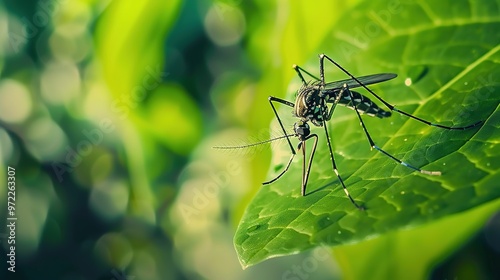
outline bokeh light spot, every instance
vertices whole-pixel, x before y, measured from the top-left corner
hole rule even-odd
[[[43,174],[44,175],[35,175],[31,178],[37,183],[36,188],[31,188],[24,185],[23,186],[20,180],[16,189],[17,194],[16,205],[17,216],[24,218],[18,220],[16,231],[16,244],[23,244],[15,247],[20,251],[16,251],[16,254],[30,255],[36,252],[37,249],[41,240],[42,233],[46,222],[52,198],[54,194],[51,180],[47,175]]]
[[[91,47],[91,40],[90,36],[87,32],[83,31],[79,31],[75,26],[70,25],[68,26],[64,26],[57,28],[51,36],[49,40],[49,44],[52,52],[54,56],[60,60],[69,60],[75,62],[79,62],[85,58],[90,53]]]
[[[67,141],[65,134],[58,124],[47,118],[39,118],[31,123],[26,129],[26,145],[28,149],[34,157],[41,161],[46,161],[55,160],[63,151],[64,145]]]
[[[129,195],[128,188],[123,183],[115,182],[106,182],[105,184],[99,185],[93,188],[91,193],[89,202],[92,209],[100,216],[105,219],[109,220],[117,218],[125,214],[126,209],[128,204],[128,199]]]
[[[118,267],[127,267],[132,259],[133,255],[133,251],[131,245],[129,241],[126,237],[121,234],[117,233],[109,233],[100,237],[98,241],[95,243],[94,250],[95,254],[97,255],[107,263],[113,266]]]
[[[53,105],[62,105],[78,95],[81,85],[80,74],[75,64],[67,63],[50,63],[44,70],[41,76],[41,90],[43,98],[49,103]]]
[[[27,88],[22,84],[14,80],[9,79],[5,79],[0,82],[0,119],[8,123],[22,123],[30,114],[32,110],[32,102],[30,94]]]
[[[239,9],[230,5],[220,3],[212,6],[206,14],[204,22],[204,26],[208,36],[214,43],[220,46],[229,46],[238,43],[245,31],[246,26],[244,14]]]
[[[113,166],[113,160],[112,156],[108,153],[103,153],[105,154],[100,155],[98,159],[96,159],[95,163],[92,165],[90,174],[91,174],[93,182],[99,183],[100,182],[104,180],[109,176]]]
[[[9,162],[9,159],[11,159],[13,155],[14,149],[13,151],[14,148],[12,140],[8,134],[5,129],[0,128],[0,159],[2,159],[4,163],[5,162]]]

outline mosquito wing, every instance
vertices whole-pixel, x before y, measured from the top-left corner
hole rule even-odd
[[[347,84],[349,88],[354,88],[362,86],[358,83],[358,81],[365,85],[373,84],[389,80],[394,78],[397,77],[397,74],[391,73],[379,73],[381,74],[376,74],[359,77],[356,77],[357,81],[353,79],[348,79],[326,83],[325,88],[326,89],[332,89],[334,90],[342,88],[344,84]]]

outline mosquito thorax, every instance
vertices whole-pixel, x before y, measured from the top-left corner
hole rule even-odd
[[[323,100],[321,91],[320,86],[316,83],[309,83],[304,85],[299,89],[296,100],[294,110],[294,116],[304,119],[305,122],[310,121],[317,126],[322,126],[323,120],[324,120],[322,112],[327,112],[328,108]]]
[[[310,129],[309,125],[305,122],[301,120],[302,121],[297,121],[294,125],[294,130],[295,134],[298,138],[300,141],[304,141],[306,137],[310,134]]]

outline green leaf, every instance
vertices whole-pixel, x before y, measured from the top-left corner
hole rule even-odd
[[[402,230],[388,233],[376,238],[360,243],[334,247],[334,254],[342,269],[344,279],[429,279],[430,268],[428,264],[436,264],[449,254],[451,250],[466,241],[479,228],[483,226],[488,218],[500,208],[500,200],[493,201],[459,214],[450,216],[435,222],[409,230]]]
[[[405,228],[415,227],[477,206],[500,197],[500,190],[496,181],[500,179],[500,138],[499,83],[494,79],[500,75],[500,43],[498,3],[487,7],[481,3],[449,0],[436,3],[393,2],[387,3],[364,2],[342,18],[319,52],[324,51],[355,75],[359,76],[381,72],[391,72],[400,74],[397,79],[370,87],[377,93],[400,109],[435,123],[458,126],[484,121],[480,127],[462,131],[450,131],[428,126],[395,113],[390,119],[375,119],[365,116],[365,123],[375,142],[388,152],[415,166],[444,172],[442,176],[430,176],[414,172],[376,151],[371,151],[354,112],[341,107],[337,108],[328,126],[339,171],[354,199],[367,208],[366,212],[357,210],[346,197],[332,169],[323,129],[315,128],[311,131],[320,137],[308,184],[307,197],[300,196],[302,165],[301,156],[297,156],[287,173],[273,184],[262,187],[246,210],[235,234],[235,245],[243,268],[272,257],[297,253],[322,244],[337,245],[353,243]],[[275,150],[268,180],[280,173],[274,167],[287,161],[289,151],[285,144]],[[331,65],[326,63],[326,77],[328,81],[347,78]],[[290,128],[295,120],[290,114],[290,108],[284,106],[278,110],[286,127]],[[306,66],[313,74],[317,74],[317,57]],[[293,82],[297,89],[300,81],[296,77]],[[294,94],[290,93],[287,100],[294,100]],[[374,100],[368,92],[358,90]],[[298,140],[292,139],[295,146]]]

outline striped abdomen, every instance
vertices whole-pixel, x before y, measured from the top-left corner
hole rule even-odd
[[[387,117],[391,116],[391,112],[383,110],[380,107],[367,97],[355,91],[350,91],[353,97],[352,101],[348,92],[343,92],[343,93],[338,102],[339,105],[342,105],[352,109],[354,109],[353,101],[355,103],[357,108],[360,113],[366,114],[370,116],[375,116],[381,118]],[[334,99],[333,98],[328,101],[333,103]]]

